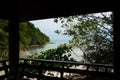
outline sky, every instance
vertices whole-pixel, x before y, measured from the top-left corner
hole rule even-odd
[[[72,38],[70,36],[59,34],[58,34],[53,31],[57,30],[57,29],[62,31],[62,32],[66,29],[62,28],[61,27],[61,23],[60,22],[56,23],[55,23],[53,18],[48,19],[37,20],[29,21],[34,24],[34,26],[40,29],[41,31],[42,32],[48,36],[49,36],[50,40],[69,40]]]
[[[63,33],[64,29],[65,28],[61,28],[61,23],[60,22],[56,23],[54,23],[54,19],[52,18],[48,19],[37,20],[29,21],[34,24],[36,28],[37,26],[41,31],[42,32],[48,36],[49,36],[50,40],[70,40],[71,38],[72,37],[65,35],[67,36],[64,35],[55,33],[54,31],[58,29],[58,30],[62,30]],[[112,12],[106,12],[104,13],[110,15]],[[100,16],[100,13],[98,13],[94,15],[99,16]]]

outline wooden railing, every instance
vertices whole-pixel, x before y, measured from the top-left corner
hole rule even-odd
[[[72,74],[76,74],[85,75],[86,77],[86,78],[90,76],[96,76],[109,78],[113,78],[114,76],[114,70],[113,65],[103,64],[87,63],[72,62],[66,61],[56,61],[52,60],[36,59],[28,59],[20,58],[19,63],[20,61],[19,68],[19,79],[26,77],[27,78],[37,78],[39,80],[41,79],[46,80],[52,80],[56,79],[57,80],[67,80],[70,78],[65,77],[64,73]],[[9,72],[8,68],[9,66],[5,63],[9,60],[2,60],[4,61],[0,61],[0,62],[2,66],[0,67],[0,71],[4,69],[5,75],[0,76],[0,80],[1,78],[5,78],[7,77]],[[48,75],[49,73],[46,75],[45,76],[46,72],[53,72],[53,75],[49,76]],[[54,72],[55,74],[56,72],[60,74],[60,76],[54,76]]]

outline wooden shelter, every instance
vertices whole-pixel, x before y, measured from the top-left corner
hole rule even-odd
[[[3,2],[0,2],[0,19],[6,19],[10,21],[9,26],[9,56],[10,68],[10,72],[9,76],[10,76],[9,80],[16,80],[16,76],[18,75],[19,59],[19,22],[23,21],[27,21],[34,20],[43,19],[59,17],[67,16],[78,15],[93,13],[102,12],[112,11],[114,14],[116,24],[118,24],[116,20],[116,16],[118,19],[118,11],[113,7],[114,3],[113,1],[109,0],[110,1],[102,0],[79,0],[70,0],[65,2],[65,0],[58,0],[54,1],[48,0],[22,0],[16,1],[18,0],[10,1],[12,0],[6,1],[8,0],[3,0]],[[117,65],[115,65],[116,67],[115,71],[117,72],[116,77],[118,77],[119,72],[120,74],[120,71]],[[116,47],[120,47],[116,41],[115,45]],[[116,29],[114,30],[117,30],[117,26],[115,25],[114,25]],[[119,54],[115,53],[115,57],[116,56]],[[117,41],[120,41],[116,39],[114,39]],[[117,58],[116,58],[117,60],[119,59]],[[117,37],[119,36],[114,36]],[[115,50],[117,50],[116,48]]]

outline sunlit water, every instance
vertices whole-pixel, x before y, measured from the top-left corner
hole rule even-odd
[[[27,55],[32,55],[36,53],[38,54],[42,54],[39,52],[44,51],[49,49],[53,49],[56,48],[60,45],[65,43],[69,44],[69,41],[67,40],[54,40],[50,41],[53,42],[51,44],[47,44],[42,47],[32,50],[26,51]],[[83,53],[81,51],[79,48],[74,48],[71,55],[73,55],[70,57],[73,57],[76,61],[80,61],[82,58]]]

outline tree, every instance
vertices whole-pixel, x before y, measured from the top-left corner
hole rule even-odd
[[[0,19],[0,60],[6,58],[8,58],[8,36],[9,38],[8,31],[8,22],[10,21],[6,20]]]
[[[44,59],[53,60],[66,61],[76,61],[72,58],[71,54],[72,48],[70,45],[65,44],[61,44],[61,45],[54,49],[50,49],[40,52],[40,54],[35,54],[37,55],[32,54],[34,55],[29,56],[29,58],[33,58]]]
[[[75,63],[76,59],[75,61],[71,55],[72,47],[69,45],[65,44],[61,44],[61,45],[54,49],[50,49],[40,52],[40,54],[35,53],[32,55],[28,56],[28,58],[42,59],[52,60],[63,61],[74,61]],[[44,63],[45,66],[51,66],[49,67],[53,66],[56,67],[60,67],[61,63]],[[70,65],[65,64],[66,67],[68,68],[74,65],[70,64],[72,65],[68,64]],[[32,64],[39,64],[33,61],[29,63]]]
[[[37,28],[34,26],[35,25],[29,22],[20,22],[19,26],[20,40],[20,48],[23,48],[27,46],[36,45],[43,45],[50,41],[49,37],[43,33]]]
[[[88,62],[103,63],[109,64],[113,64],[113,25],[112,20],[113,16],[112,12],[102,12],[104,13],[89,14],[78,16],[79,15],[75,16],[71,16],[67,17],[57,18],[54,20],[56,22],[61,21],[62,25],[61,27],[65,28],[64,35],[68,35],[73,37],[71,41],[69,42],[74,46],[75,46],[79,47],[82,51],[84,55],[83,56],[84,61]],[[59,32],[58,29],[57,32]]]
[[[34,45],[43,45],[50,41],[49,37],[43,33],[31,23],[29,22],[20,22],[19,27],[20,39],[19,43],[20,49],[21,51],[24,47]],[[8,31],[9,25],[8,26],[9,21],[7,20],[0,19],[0,59],[7,58],[8,58],[8,54],[9,50],[8,52],[9,47],[8,49],[9,42],[8,37],[9,39],[9,29]]]

